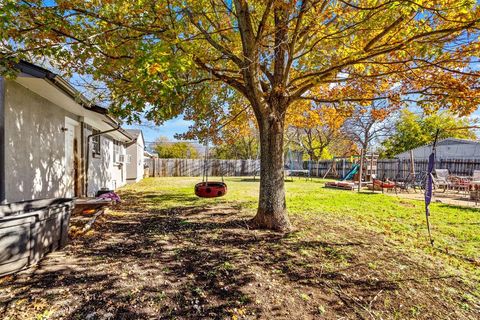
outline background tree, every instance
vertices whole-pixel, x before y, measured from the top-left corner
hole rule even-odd
[[[249,110],[240,113],[237,117],[228,119],[226,125],[218,132],[218,137],[215,141],[215,146],[212,151],[215,157],[221,159],[256,159],[259,155],[259,135],[253,113]]]
[[[457,117],[448,112],[441,112],[430,115],[423,115],[407,110],[403,110],[395,125],[394,133],[382,143],[383,149],[381,155],[386,158],[392,158],[398,154],[428,144],[433,143],[437,129],[440,129],[439,138],[443,139],[447,138],[476,139],[477,137],[474,131],[470,129],[460,130],[449,130],[451,129],[471,126],[476,124],[476,122],[464,117]]]
[[[260,135],[261,155],[261,176],[258,211],[251,224],[255,226],[285,231],[291,228],[286,210],[283,163],[284,132],[286,111],[297,101],[305,100],[328,104],[345,104],[383,99],[395,102],[403,100],[429,100],[428,108],[448,108],[459,114],[465,115],[475,110],[480,101],[477,83],[479,72],[470,67],[471,57],[478,56],[478,37],[476,33],[480,23],[480,10],[475,1],[442,0],[436,1],[388,1],[272,0],[258,1],[236,0],[178,0],[145,2],[132,0],[110,1],[57,0],[53,5],[40,0],[25,1],[7,1],[0,23],[2,64],[9,66],[9,61],[41,55],[53,57],[55,63],[71,72],[91,75],[92,79],[104,83],[112,104],[110,110],[121,117],[133,120],[140,118],[139,113],[146,112],[146,117],[159,123],[166,119],[186,112],[200,120],[206,109],[216,109],[209,103],[212,97],[234,90],[248,101],[256,118]]]
[[[370,106],[367,106],[359,104],[353,110],[350,116],[345,122],[342,130],[351,140],[357,144],[360,152],[360,182],[363,181],[364,167],[364,161],[369,150],[371,148],[374,141],[379,142],[380,139],[384,139],[391,131],[394,124],[391,120],[392,115],[399,107],[395,104],[390,104],[385,101],[373,101]],[[358,191],[361,190],[362,184],[358,183]]]
[[[352,155],[356,155],[359,154],[359,150],[357,144],[356,146],[355,142],[350,139],[345,135],[343,133],[339,133],[341,134],[335,140],[328,148],[328,153],[333,157],[348,157]]]
[[[392,131],[394,126],[393,115],[399,108],[395,105],[390,105],[383,101],[375,101],[369,106],[357,105],[354,109],[349,117],[345,121],[342,127],[344,134],[357,144],[360,150],[368,151],[374,141],[379,142],[379,140],[387,137]]]
[[[200,157],[198,151],[191,143],[183,141],[173,141],[175,142],[170,141],[165,137],[159,137],[155,142],[153,147],[159,158],[179,158],[183,159],[187,158],[192,159],[196,159]]]
[[[259,156],[259,142],[258,131],[253,123],[246,121],[242,123],[233,123],[223,128],[220,138],[216,140],[216,142],[212,149],[212,157],[219,159],[257,159]]]
[[[298,104],[287,113],[287,120],[288,126],[286,133],[287,144],[290,148],[302,150],[308,155],[309,160],[314,161],[324,157],[330,158],[327,148],[333,143],[339,143],[343,137],[340,131],[340,128],[345,120],[347,113],[330,106],[311,106],[310,102]]]
[[[207,109],[204,114],[200,115],[196,111],[186,115],[188,120],[193,120],[194,123],[186,133],[176,135],[176,138],[183,139],[197,139],[203,142],[209,141],[211,147],[210,152],[211,157],[219,159],[256,159],[259,154],[259,134],[254,115],[248,102],[240,96],[234,92],[230,92],[230,95],[223,96],[220,102],[218,95],[214,98],[216,107],[213,109]]]

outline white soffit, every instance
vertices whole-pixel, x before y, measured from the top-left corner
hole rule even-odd
[[[44,79],[34,77],[25,74],[21,74],[14,80],[21,85],[65,110],[80,117],[83,117],[83,121],[101,131],[112,130],[115,126],[107,116],[87,109],[78,103],[67,94]],[[117,131],[108,134],[113,138],[120,141],[129,142],[130,140],[121,133]]]
[[[70,112],[79,116],[85,116],[86,110],[78,103],[65,93],[58,88],[54,86],[44,79],[37,78],[30,76],[25,76],[22,74],[17,77],[15,81],[30,90],[50,101],[56,105]]]

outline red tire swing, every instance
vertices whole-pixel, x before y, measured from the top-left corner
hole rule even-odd
[[[210,182],[204,181],[206,182],[201,182],[196,184],[195,187],[195,193],[198,197],[207,198],[221,197],[227,193],[227,185],[223,182]]]
[[[194,189],[195,193],[198,197],[207,198],[212,198],[224,196],[227,192],[227,186],[223,178],[223,172],[222,175],[222,182],[214,181],[208,181],[208,141],[207,139],[205,148],[204,169],[203,171],[202,182],[196,184]]]

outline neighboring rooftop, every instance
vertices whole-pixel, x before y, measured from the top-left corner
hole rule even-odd
[[[448,138],[437,141],[436,151],[437,159],[472,159],[480,157],[480,141],[455,138]],[[432,150],[433,143],[431,143],[397,154],[395,158],[409,158],[411,150],[416,159],[427,159]]]
[[[142,130],[138,129],[125,129],[133,138],[137,138],[138,136],[142,134]]]
[[[467,144],[476,145],[480,144],[480,141],[476,140],[472,140],[456,138],[446,138],[437,142],[437,145],[448,145],[463,144]],[[434,144],[430,144],[430,146],[432,145]]]

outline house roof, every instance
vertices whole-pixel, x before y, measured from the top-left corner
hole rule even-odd
[[[446,145],[465,144],[476,145],[480,144],[480,141],[464,139],[456,138],[445,138],[447,139],[443,139],[437,142],[437,145]],[[431,143],[430,146],[432,145]]]
[[[133,138],[137,138],[138,136],[142,134],[142,130],[138,129],[125,129]]]
[[[129,141],[135,139],[127,131],[120,127],[120,122],[116,119],[108,114],[108,109],[94,104],[85,97],[67,81],[60,76],[44,68],[23,60],[15,65],[15,68],[23,74],[35,79],[40,79],[55,87],[72,99],[79,105],[85,109],[96,114],[102,115],[105,119],[102,122],[113,128],[118,128],[118,132]],[[33,83],[26,78],[17,82],[23,84],[31,84]]]
[[[447,138],[437,141],[437,146],[442,146],[461,145],[480,145],[480,141],[476,140],[472,140],[456,138]],[[426,147],[430,148],[433,146],[433,142],[429,144],[425,145],[405,151],[396,155],[396,157],[407,155],[412,151],[420,150]]]
[[[146,150],[144,150],[144,156],[146,157],[153,158],[151,157],[156,157],[156,156],[155,154],[150,152]]]
[[[137,141],[139,137],[141,137],[143,145],[144,143],[145,145],[145,141],[142,130],[138,129],[126,129],[126,130],[133,139],[135,141]]]

